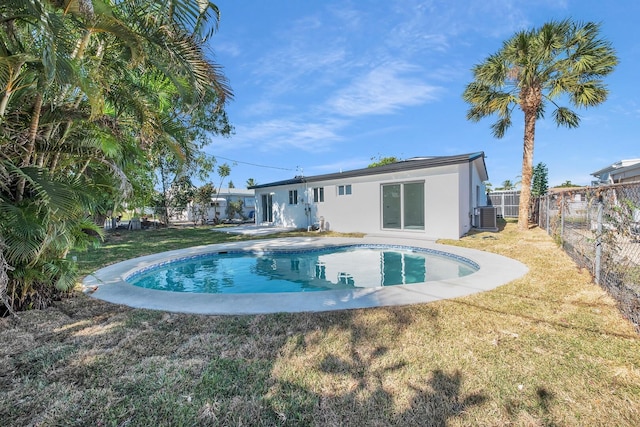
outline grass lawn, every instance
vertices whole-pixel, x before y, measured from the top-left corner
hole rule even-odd
[[[531,268],[527,276],[489,292],[430,304],[336,312],[239,316],[209,316],[178,314],[116,306],[80,295],[56,303],[47,310],[22,313],[19,319],[0,318],[0,426],[50,425],[79,426],[306,425],[565,426],[637,426],[640,419],[640,336],[616,309],[615,303],[538,228],[520,235],[512,222],[498,233],[477,233],[449,243],[499,253],[522,261]],[[83,272],[136,255],[244,238],[211,232],[207,228],[126,232],[111,236],[101,249],[77,255]]]

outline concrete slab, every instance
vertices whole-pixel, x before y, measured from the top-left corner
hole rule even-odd
[[[212,231],[217,232],[228,233],[232,234],[253,235],[268,235],[283,232],[295,230],[295,228],[289,227],[279,227],[262,225],[250,224],[240,224],[242,225],[223,227],[217,228],[213,228]]]
[[[493,289],[523,276],[529,270],[524,264],[506,257],[482,251],[438,244],[430,241],[377,237],[354,238],[314,237],[289,238],[247,241],[194,247],[136,258],[106,267],[85,278],[82,285],[92,297],[111,302],[135,307],[175,312],[206,314],[252,314],[282,312],[311,312],[426,303],[438,300],[459,297]],[[223,294],[183,293],[147,289],[131,285],[122,279],[141,269],[155,264],[202,253],[230,250],[244,250],[257,251],[275,249],[302,249],[344,245],[346,244],[379,244],[407,246],[439,250],[467,258],[481,266],[478,271],[468,276],[442,281],[435,281],[405,285],[296,293]]]

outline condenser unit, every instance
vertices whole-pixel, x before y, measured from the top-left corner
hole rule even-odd
[[[479,229],[497,231],[497,211],[496,207],[492,206],[484,206],[482,207],[478,207],[474,209],[474,226]]]

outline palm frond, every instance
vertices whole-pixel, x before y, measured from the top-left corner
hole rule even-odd
[[[602,81],[598,80],[591,80],[585,82],[579,83],[573,86],[570,97],[572,104],[581,107],[595,106],[600,104],[605,101],[608,95],[608,91]]]
[[[560,107],[555,110],[553,114],[554,120],[558,126],[564,126],[570,128],[575,128],[579,126],[580,122],[580,117],[576,113],[569,109],[565,107]]]
[[[18,264],[30,263],[36,258],[46,234],[46,228],[43,226],[42,219],[39,214],[39,208],[33,204],[24,204],[20,206],[7,203],[0,203],[0,217],[3,223],[1,227],[3,237],[6,248],[4,253],[8,263],[14,266]]]
[[[491,127],[494,137],[500,139],[505,136],[506,131],[512,124],[510,116],[508,116],[500,119],[495,122]]]
[[[87,25],[87,28],[93,32],[100,33],[107,33],[111,34],[115,37],[127,47],[130,55],[131,65],[135,65],[145,59],[145,50],[143,46],[143,40],[138,34],[133,31],[125,24],[113,16],[108,14],[100,14]]]

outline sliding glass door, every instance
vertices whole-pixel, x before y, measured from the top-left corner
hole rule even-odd
[[[411,183],[388,184],[381,186],[382,198],[382,229],[389,229],[425,230],[425,207],[424,182],[409,182]]]
[[[273,222],[273,199],[272,194],[262,194],[261,198],[262,200],[262,222]]]
[[[382,214],[382,227],[390,229],[401,229],[401,185],[382,185],[382,201],[383,205]]]
[[[403,220],[403,228],[410,229],[424,230],[425,224],[425,209],[424,186],[424,182],[418,183],[409,183],[403,184]]]

